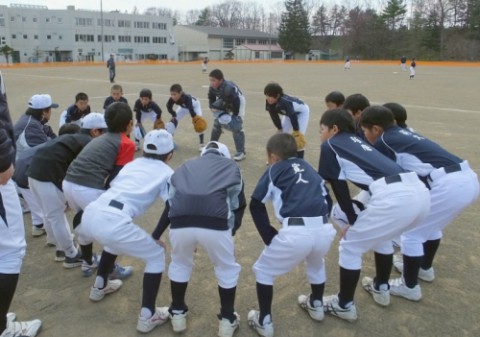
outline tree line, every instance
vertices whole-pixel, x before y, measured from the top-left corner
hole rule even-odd
[[[279,35],[279,43],[285,51],[297,53],[307,53],[310,49],[331,50],[337,52],[339,56],[354,55],[366,59],[396,59],[403,55],[430,60],[457,60],[480,61],[480,0],[407,0],[383,0],[361,1],[323,2],[319,0],[284,0],[268,12],[260,2],[244,2],[229,0],[199,10],[190,10],[185,13],[164,8],[148,8],[144,14],[167,16],[173,18],[175,24],[183,24],[256,30]]]

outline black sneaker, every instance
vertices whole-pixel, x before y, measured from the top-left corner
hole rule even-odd
[[[65,256],[65,260],[63,262],[63,267],[69,269],[77,267],[80,267],[84,261],[82,259],[82,255],[80,251],[79,250],[77,254],[75,257],[71,257]]]
[[[58,250],[56,250],[55,255],[54,261],[55,260],[57,262],[61,262],[65,261],[66,257],[64,251]]]

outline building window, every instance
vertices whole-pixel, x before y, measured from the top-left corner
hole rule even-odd
[[[159,57],[159,59],[163,60],[167,60],[168,57],[167,54],[160,54]]]
[[[166,30],[167,28],[167,24],[165,23],[161,23],[153,22],[152,24],[152,28],[155,29]]]
[[[59,40],[62,40],[63,39],[62,35],[59,35]]]
[[[114,27],[114,20],[107,19],[103,19],[103,26],[108,27]],[[97,19],[97,24],[98,26],[102,26],[102,21],[101,19]]]
[[[256,39],[248,39],[247,42],[249,44],[257,44],[257,43]]]
[[[15,21],[15,17],[13,15],[10,19],[11,22],[14,22]]]
[[[12,39],[16,39],[16,34],[12,34]]]
[[[150,41],[150,37],[146,36],[135,36],[134,38],[134,42],[137,43],[149,43]]]
[[[232,49],[234,47],[233,43],[233,41],[234,43],[233,38],[224,38],[223,41],[223,48],[230,49]]]
[[[31,20],[33,20],[33,22],[37,22],[39,20],[35,17]]]
[[[23,34],[23,39],[28,39],[28,35],[27,34]]]
[[[22,22],[26,22],[26,17],[22,17]]]
[[[120,36],[122,35],[118,36],[118,41],[121,43],[130,43],[131,41],[131,36]]]
[[[135,21],[134,24],[134,28],[147,29],[149,28],[149,22]]]
[[[38,40],[38,35],[34,35],[34,39],[37,40]]]
[[[270,42],[271,45],[277,45],[277,40],[275,39],[271,39]]]
[[[258,41],[258,44],[263,45],[268,45],[268,40],[264,39],[262,39]]]
[[[4,18],[0,18],[0,26],[3,27],[5,26],[5,19]]]
[[[235,44],[237,46],[244,44],[245,44],[245,39],[236,39]]]
[[[78,26],[92,26],[93,24],[93,19],[91,18],[75,18],[77,27]]]
[[[271,52],[271,58],[274,59],[278,59],[283,58],[283,56],[282,52]]]
[[[47,35],[47,39],[50,40],[51,39],[51,35]]]
[[[158,37],[152,37],[152,43],[166,44],[167,42],[167,38],[165,37],[160,37],[156,36]]]
[[[125,20],[118,20],[118,27],[122,27],[129,28],[131,27],[131,21]]]
[[[260,53],[261,52],[257,51],[255,53],[255,59],[259,59],[260,57]]]
[[[45,19],[47,24],[48,23],[50,22],[50,18],[47,18]]]
[[[62,18],[57,18],[57,22],[59,23],[63,23],[63,22]]]

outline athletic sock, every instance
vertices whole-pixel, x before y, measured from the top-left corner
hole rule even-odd
[[[236,316],[234,313],[234,307],[236,291],[236,287],[230,288],[228,289],[218,286],[218,288],[220,299],[221,306],[220,315],[221,317],[226,318],[232,323],[236,320]]]
[[[162,277],[162,273],[144,273],[143,282],[142,306],[142,309],[145,308],[149,309],[153,315],[156,312],[155,305]]]
[[[379,290],[379,286],[383,284],[388,284],[391,272],[393,261],[393,254],[386,254],[388,255],[377,253],[379,252],[374,252],[376,272],[375,282],[374,282],[376,290]]]
[[[310,304],[313,308],[314,306],[314,301],[319,301],[323,303],[323,297],[325,285],[325,283],[321,283],[323,284],[313,284],[309,285],[311,286]]]
[[[271,305],[273,297],[273,286],[271,285],[267,285],[257,282],[256,285],[257,296],[259,304],[259,312],[260,310],[259,320],[260,324],[262,324],[264,320],[264,319],[267,315],[271,315]]]
[[[172,297],[171,310],[181,310],[186,311],[189,309],[188,308],[185,303],[185,295],[188,284],[188,282],[180,282],[170,281],[171,285],[171,293]]]
[[[409,256],[403,255],[403,272],[402,274],[404,279],[405,285],[409,288],[414,288],[418,283],[418,275],[420,267],[422,260],[422,256]]]
[[[340,267],[340,290],[338,294],[339,301],[339,305],[343,308],[347,308],[351,302],[353,303],[354,296],[357,284],[359,280],[361,270],[351,270]]]
[[[438,240],[430,240],[423,243],[424,254],[421,265],[421,268],[425,270],[429,269],[432,267],[433,261],[440,244],[441,239],[436,239]]]

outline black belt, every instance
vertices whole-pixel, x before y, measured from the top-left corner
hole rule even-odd
[[[112,199],[109,204],[109,206],[116,208],[120,210],[123,210],[124,205],[123,203]]]
[[[462,170],[461,166],[459,165],[461,164],[456,164],[446,167],[444,167],[444,169],[445,173],[450,174],[448,173],[458,172]]]
[[[392,175],[394,176],[390,176],[384,177],[384,179],[386,184],[390,184],[395,183],[403,181],[402,180],[400,175]]]
[[[287,222],[288,226],[304,226],[305,224],[304,219],[301,217],[290,217]],[[325,214],[322,218],[324,224],[328,223],[328,218]]]

